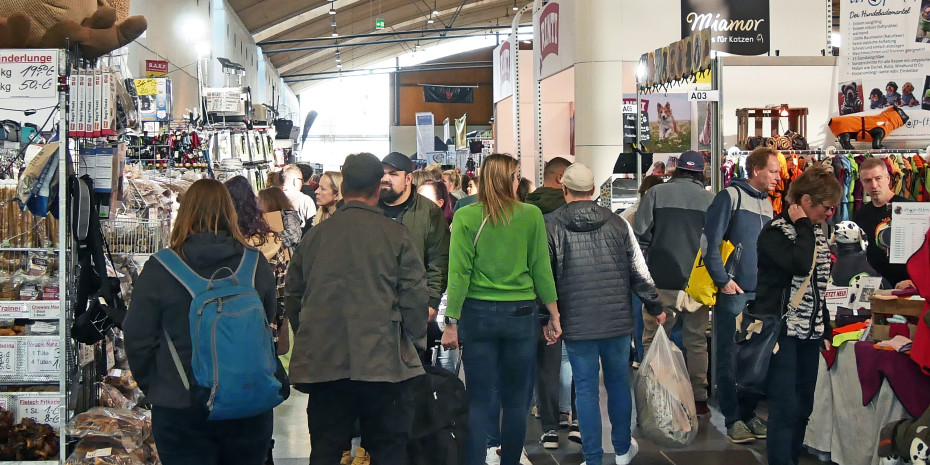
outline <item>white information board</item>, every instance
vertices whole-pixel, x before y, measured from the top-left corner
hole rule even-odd
[[[916,252],[924,241],[926,233],[930,227],[930,203],[924,202],[901,202],[892,204],[890,256],[889,263],[903,264]]]

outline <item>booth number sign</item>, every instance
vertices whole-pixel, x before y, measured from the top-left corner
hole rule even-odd
[[[715,102],[719,101],[719,90],[711,90],[709,91],[691,91],[688,93],[689,97],[689,101],[694,101]]]

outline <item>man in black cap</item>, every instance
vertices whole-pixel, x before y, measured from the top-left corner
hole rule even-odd
[[[433,202],[417,193],[417,187],[412,184],[413,161],[407,156],[397,152],[392,152],[382,159],[383,171],[379,206],[386,216],[402,223],[410,230],[426,269],[429,294],[428,312],[431,324],[431,332],[436,336],[441,337],[435,318],[442,295],[445,291],[447,282],[449,243],[449,234],[448,225],[441,209]]]
[[[657,288],[665,312],[657,319],[644,314],[643,344],[647,351],[660,323],[669,334],[679,318],[682,322],[682,340],[687,353],[687,363],[698,414],[704,415],[710,412],[706,405],[708,358],[706,332],[709,321],[709,308],[696,301],[684,292],[698,251],[707,211],[715,196],[704,187],[704,157],[694,150],[681,153],[669,182],[650,188],[642,198],[634,220],[634,231],[645,253],[648,267]]]
[[[424,373],[417,352],[425,349],[427,291],[424,267],[410,230],[385,218],[377,207],[383,170],[374,154],[350,154],[343,166],[342,192],[345,203],[334,216],[310,230],[300,242],[290,263],[285,286],[285,308],[296,335],[290,369],[290,381],[302,392],[309,393],[308,420],[311,437],[311,463],[337,464],[354,436],[356,421],[360,422],[362,444],[376,464],[407,465],[407,444],[414,417],[412,379]],[[351,283],[351,293],[338,283]]]

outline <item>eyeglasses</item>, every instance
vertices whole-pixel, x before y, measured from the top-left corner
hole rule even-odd
[[[834,212],[836,210],[837,206],[833,205],[835,206],[820,205],[825,209],[825,212],[830,213]]]

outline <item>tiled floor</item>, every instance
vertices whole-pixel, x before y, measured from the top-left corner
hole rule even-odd
[[[660,449],[647,440],[639,438],[640,452],[633,461],[633,465],[766,465],[764,440],[748,446],[733,445],[726,441],[722,415],[712,404],[712,416],[701,420],[698,437],[689,447],[682,449]],[[307,465],[310,447],[306,421],[306,408],[307,396],[294,391],[291,398],[275,410],[275,441],[274,456],[276,465]],[[543,449],[538,441],[541,435],[538,421],[530,417],[525,448],[533,465],[578,465],[583,461],[580,446],[567,440],[567,431],[561,431],[560,449],[552,451]],[[605,452],[604,464],[612,464],[614,458],[609,436],[609,422],[605,420],[603,441]],[[799,465],[815,465],[821,463],[811,456],[803,456]],[[606,397],[602,387],[601,402],[602,415],[606,419]]]

